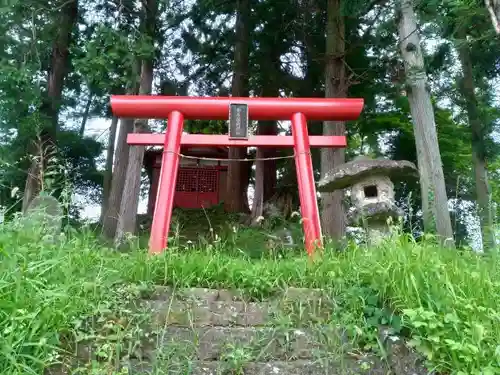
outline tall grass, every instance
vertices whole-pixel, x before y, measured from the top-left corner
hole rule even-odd
[[[25,233],[17,230],[5,223],[0,230],[0,374],[41,374],[46,365],[57,359],[60,345],[82,319],[109,307],[111,302],[115,303],[117,290],[121,285],[140,284],[155,284],[220,288],[237,288],[256,298],[268,296],[285,286],[324,288],[339,298],[339,314],[350,318],[345,321],[362,330],[369,328],[372,316],[367,312],[375,299],[378,308],[387,308],[400,317],[404,326],[411,332],[414,345],[439,371],[466,374],[491,374],[500,372],[500,313],[498,305],[500,290],[500,263],[494,255],[486,257],[442,248],[431,242],[417,244],[404,237],[377,248],[354,247],[343,253],[327,250],[311,262],[305,255],[285,258],[264,257],[258,260],[226,252],[224,244],[186,249],[172,248],[162,256],[150,257],[142,250],[121,253],[104,247],[91,235],[83,233],[68,233],[66,238],[56,243],[42,240],[41,233]],[[385,323],[382,316],[377,322]]]

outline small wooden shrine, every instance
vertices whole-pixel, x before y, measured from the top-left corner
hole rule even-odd
[[[188,209],[198,209],[207,208],[218,204],[224,201],[226,190],[227,163],[228,153],[228,147],[190,147],[186,146],[181,148],[181,154],[187,157],[181,157],[179,167],[175,191],[174,203],[174,207]],[[151,182],[148,201],[148,214],[153,214],[157,195],[163,150],[161,149],[150,149],[145,152],[144,165]],[[222,160],[209,160],[212,159],[224,159]]]

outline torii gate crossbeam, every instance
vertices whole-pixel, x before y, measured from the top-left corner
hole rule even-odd
[[[346,147],[346,136],[308,136],[307,120],[326,121],[344,121],[358,119],[363,107],[363,99],[283,98],[198,97],[138,96],[116,95],[111,97],[111,108],[115,116],[133,118],[168,119],[166,134],[154,134],[134,133],[128,135],[127,142],[131,145],[164,145],[160,177],[149,245],[150,253],[162,253],[166,248],[171,219],[180,154],[181,145],[206,146],[255,147],[294,147],[295,161],[305,240],[305,246],[310,256],[316,247],[321,247],[321,230],[312,163],[310,152],[310,147],[326,147],[335,148]],[[290,120],[292,124],[292,136],[251,136],[244,139],[235,139],[225,135],[183,134],[183,123],[185,119],[197,119],[228,120],[230,108],[232,104],[245,105],[248,120]]]

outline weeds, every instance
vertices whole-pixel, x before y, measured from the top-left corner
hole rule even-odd
[[[500,367],[500,312],[498,306],[500,291],[500,263],[494,254],[483,256],[440,248],[430,240],[417,244],[403,237],[375,248],[354,247],[343,253],[328,250],[311,262],[305,255],[278,257],[264,254],[258,259],[224,250],[230,246],[222,240],[202,246],[193,244],[189,249],[172,246],[163,256],[150,257],[142,250],[121,253],[102,247],[91,234],[84,232],[70,232],[57,243],[40,242],[41,234],[16,231],[8,224],[3,224],[0,229],[0,374],[41,374],[47,365],[59,361],[66,342],[78,336],[82,339],[99,336],[102,340],[101,355],[111,357],[116,350],[131,351],[142,332],[138,329],[144,316],[127,317],[127,324],[119,320],[127,315],[126,306],[135,299],[140,291],[154,285],[171,285],[177,287],[202,287],[239,289],[250,299],[258,300],[274,294],[286,286],[326,289],[332,297],[336,307],[328,318],[343,326],[351,339],[363,349],[373,350],[377,345],[377,329],[380,324],[391,326],[394,331],[411,335],[413,344],[439,372],[462,374],[496,374]],[[230,360],[236,363],[239,369],[246,360],[246,354],[235,349],[230,352]],[[112,346],[110,336],[128,340],[128,347]],[[96,328],[103,326],[111,323],[106,334]]]

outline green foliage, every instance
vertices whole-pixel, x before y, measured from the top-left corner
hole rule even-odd
[[[142,249],[122,254],[102,247],[89,232],[66,232],[66,238],[51,244],[40,240],[44,233],[14,230],[15,222],[2,225],[0,233],[0,288],[2,292],[0,370],[4,374],[39,374],[45,366],[58,361],[61,353],[59,347],[76,334],[84,334],[82,324],[92,316],[110,320],[110,314],[127,311],[125,307],[138,297],[138,290],[149,285],[171,285],[179,287],[235,288],[256,299],[272,295],[285,286],[324,288],[339,303],[331,319],[346,328],[356,344],[364,350],[376,350],[378,325],[391,326],[394,332],[410,335],[417,350],[427,356],[430,365],[444,373],[459,373],[478,374],[498,367],[498,309],[496,297],[500,291],[499,260],[494,256],[481,257],[472,253],[438,248],[430,238],[419,244],[401,238],[372,249],[352,247],[347,252],[339,253],[328,249],[312,261],[303,254],[283,259],[265,255],[259,260],[229,254],[224,243],[209,247],[191,247],[189,251],[173,246],[164,255],[151,258]]]
[[[97,161],[103,150],[103,144],[91,138],[81,138],[77,133],[68,131],[58,133],[58,143],[61,156],[67,165],[68,170],[66,177],[72,182],[75,187],[75,193],[86,194],[92,199],[96,201],[99,199],[103,179],[102,172],[97,170]]]
[[[410,252],[403,251],[395,254],[393,250],[382,249],[382,258],[390,254],[390,263],[386,265],[388,272],[376,272],[370,276],[366,275],[366,280],[371,279],[371,284],[379,286],[382,296],[391,298],[393,307],[403,313],[404,324],[412,329],[414,345],[432,362],[438,365],[438,370],[443,371],[452,370],[467,373],[477,373],[488,368],[490,371],[498,365],[496,354],[497,346],[497,336],[495,319],[497,305],[481,289],[486,288],[489,293],[497,293],[500,285],[496,279],[498,272],[490,267],[497,262],[496,258],[486,260],[479,256],[468,253],[458,253],[454,250],[444,250],[431,254],[431,249],[426,246],[413,248]]]
[[[136,46],[136,41],[131,38],[119,30],[115,30],[105,25],[96,28],[84,47],[85,53],[74,61],[75,68],[79,71],[88,85],[94,90],[98,92],[105,92],[116,93],[124,90],[122,88],[128,85],[133,76],[135,66],[140,55],[148,55],[152,51],[141,49],[136,50],[138,55],[130,53]]]

